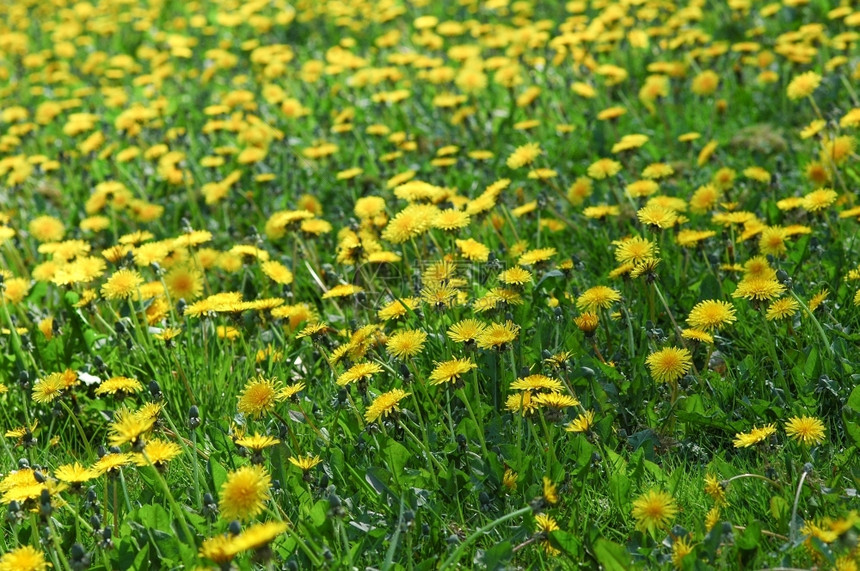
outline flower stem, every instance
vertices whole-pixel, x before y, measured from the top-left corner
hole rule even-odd
[[[531,512],[532,508],[527,506],[498,518],[478,529],[468,536],[440,566],[438,571],[444,571],[456,563],[462,556],[464,551],[473,543],[484,534],[501,524]]]

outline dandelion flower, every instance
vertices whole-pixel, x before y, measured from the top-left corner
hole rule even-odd
[[[39,403],[49,403],[61,396],[66,388],[61,379],[54,375],[50,375],[34,384],[32,391],[32,401]]]
[[[506,468],[503,477],[502,484],[506,489],[513,492],[516,488],[519,475],[515,472],[509,468]]]
[[[569,432],[580,433],[588,432],[592,427],[594,423],[594,411],[588,410],[580,414],[565,427],[565,430]]]
[[[785,243],[788,236],[786,229],[780,226],[771,226],[765,228],[761,233],[759,239],[759,248],[762,254],[768,255],[778,256],[787,252],[787,247]]]
[[[765,440],[776,432],[776,427],[772,424],[758,428],[754,427],[749,433],[737,433],[734,440],[734,445],[736,448],[749,447]]]
[[[102,382],[95,390],[96,396],[111,395],[121,397],[142,392],[143,386],[138,380],[122,376],[112,377]]]
[[[726,486],[717,477],[712,474],[706,474],[705,479],[704,490],[712,499],[717,506],[727,505],[726,494]]]
[[[494,349],[501,350],[517,338],[520,327],[507,320],[504,324],[496,323],[490,324],[480,335],[477,340],[478,347],[484,349]]]
[[[33,238],[40,242],[59,242],[65,234],[65,228],[62,222],[56,218],[49,216],[38,216],[29,222],[28,229]]]
[[[355,364],[337,378],[336,384],[340,386],[346,386],[357,381],[367,381],[375,374],[383,371],[382,367],[375,363],[365,362]]]
[[[520,378],[510,384],[511,390],[522,390],[535,391],[546,390],[552,392],[560,392],[563,387],[561,381],[541,374],[535,374]]]
[[[612,159],[602,158],[590,165],[587,170],[587,173],[590,178],[597,180],[601,180],[616,175],[621,169],[621,163]]]
[[[576,304],[579,309],[592,312],[598,309],[608,309],[615,302],[621,300],[621,294],[617,290],[604,286],[595,286],[582,293],[576,300]]]
[[[459,381],[461,376],[478,367],[472,360],[468,358],[462,359],[454,359],[443,362],[436,362],[436,366],[429,376],[430,385],[436,385],[448,383],[455,383]]]
[[[538,143],[528,143],[517,148],[508,158],[506,162],[508,168],[517,169],[532,163],[543,153]]]
[[[222,517],[228,520],[247,520],[264,511],[264,502],[268,500],[271,481],[270,475],[263,467],[255,465],[243,467],[229,474],[220,491],[220,499],[219,506]]]
[[[667,382],[672,383],[676,381],[688,372],[692,365],[692,357],[688,349],[673,347],[667,347],[648,356],[646,360],[652,376],[659,382]]]
[[[522,392],[510,395],[506,400],[505,409],[512,412],[521,413],[524,415],[534,412],[538,408],[537,404],[533,402],[533,393],[530,391],[522,391]]]
[[[806,416],[800,417],[791,417],[785,424],[786,434],[791,438],[808,446],[815,444],[819,444],[824,441],[825,435],[825,427],[822,421],[818,418]]]
[[[80,489],[82,484],[95,478],[97,474],[89,468],[87,468],[76,462],[73,464],[66,464],[58,467],[53,476],[61,482],[69,484],[74,488]]]
[[[631,262],[635,263],[640,262],[645,259],[654,257],[659,251],[656,244],[645,238],[637,236],[615,242],[616,247],[615,256],[616,260],[621,263]]]
[[[785,286],[774,279],[763,277],[754,277],[741,280],[732,295],[733,298],[743,298],[755,301],[768,301],[775,298],[785,291]]]
[[[102,295],[108,300],[119,299],[127,299],[135,297],[138,289],[143,282],[143,279],[139,273],[133,270],[121,269],[110,276],[106,282],[101,288]]]
[[[557,252],[556,248],[549,247],[551,248],[543,248],[531,250],[523,253],[520,256],[517,263],[521,266],[532,266],[550,260]]]
[[[109,442],[111,446],[122,446],[123,444],[130,443],[136,447],[142,443],[142,437],[152,429],[155,422],[155,418],[150,416],[142,416],[127,410],[121,410],[116,413],[114,421],[109,428]]]
[[[383,418],[395,411],[399,411],[399,402],[411,394],[400,389],[394,389],[378,396],[371,404],[365,412],[365,420],[368,422],[374,422],[381,418]]]
[[[304,472],[308,472],[316,466],[321,463],[321,457],[308,455],[307,456],[297,457],[289,457],[288,459],[290,463],[300,469]]]
[[[93,472],[100,476],[105,474],[114,475],[119,471],[119,469],[131,463],[133,458],[132,454],[122,453],[108,453],[95,462],[91,468]]]
[[[708,532],[720,521],[721,515],[720,511],[720,507],[715,505],[707,512],[704,523],[705,528]]]
[[[678,221],[678,215],[673,209],[657,204],[649,204],[637,211],[637,217],[643,224],[657,227],[661,229],[665,229],[673,227]]]
[[[535,514],[536,533],[542,535],[541,545],[549,556],[554,556],[560,554],[560,551],[552,546],[548,538],[549,534],[560,529],[555,519],[548,515],[544,514]]]
[[[419,330],[406,330],[397,333],[391,336],[386,344],[389,354],[398,359],[412,357],[420,353],[428,335],[424,332]]]
[[[464,258],[476,262],[485,262],[489,259],[490,249],[483,244],[471,238],[463,240],[458,239],[454,242],[460,251],[460,255]]]
[[[542,496],[545,502],[550,505],[555,505],[559,502],[559,497],[557,492],[557,488],[550,478],[544,476],[542,480],[543,483]]]
[[[158,469],[162,469],[166,467],[167,463],[177,457],[182,453],[182,449],[178,443],[156,439],[147,441],[142,452],[134,454],[133,460],[136,465],[141,466],[146,466],[150,463]]]
[[[659,490],[650,490],[633,501],[632,514],[635,520],[636,529],[644,533],[646,532],[655,533],[659,530],[667,528],[678,512],[677,504],[670,494]]]
[[[823,188],[812,191],[804,196],[801,204],[804,209],[811,212],[815,212],[826,209],[836,201],[838,197],[838,193],[831,189],[827,188]]]
[[[241,437],[235,440],[235,444],[244,448],[255,451],[260,451],[264,449],[279,444],[280,440],[271,436],[255,433],[254,435]]]
[[[577,406],[581,403],[579,400],[572,396],[550,391],[549,393],[540,393],[534,396],[533,401],[538,406],[558,411],[564,408]]]
[[[704,300],[695,305],[691,311],[687,319],[687,323],[693,327],[699,329],[706,331],[712,331],[719,330],[726,325],[736,321],[735,309],[730,303],[717,300]]]
[[[819,86],[823,77],[813,71],[809,71],[793,78],[787,88],[787,94],[788,98],[793,100],[802,99],[810,96]]]
[[[25,546],[12,550],[0,557],[0,571],[46,571],[49,567],[49,563],[46,561],[43,553],[30,546]]]
[[[222,566],[226,566],[237,554],[233,546],[233,538],[227,535],[218,535],[203,541],[199,550],[200,556]]]
[[[677,538],[672,542],[672,562],[676,569],[682,569],[684,558],[693,551],[694,545],[692,544],[689,536]]]
[[[171,268],[164,277],[167,288],[174,300],[184,299],[189,302],[199,297],[203,292],[203,274],[197,269],[193,267],[183,265],[179,265]]]
[[[464,319],[452,325],[447,332],[449,339],[456,343],[475,343],[487,328],[486,324],[475,319]]]
[[[785,297],[772,302],[768,308],[765,316],[768,321],[780,320],[788,318],[794,315],[799,309],[799,303],[794,299],[789,297]]]
[[[236,554],[246,551],[262,549],[287,530],[289,526],[285,521],[272,521],[252,525],[231,540],[230,551]]]
[[[247,383],[239,397],[238,408],[238,412],[258,418],[274,409],[275,405],[283,399],[280,393],[281,388],[278,382],[273,379],[265,379],[261,376]]]

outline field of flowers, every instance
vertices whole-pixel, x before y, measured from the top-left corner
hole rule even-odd
[[[291,569],[784,568],[856,570],[860,564],[860,212],[857,137],[860,126],[860,9],[849,0],[572,0],[567,2],[512,0],[190,0],[9,0],[0,8],[0,571],[111,569]]]

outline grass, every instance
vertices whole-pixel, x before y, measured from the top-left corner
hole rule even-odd
[[[0,569],[307,568],[451,569],[456,568],[857,568],[860,390],[856,389],[860,263],[856,241],[858,221],[856,7],[820,2],[642,5],[596,2],[421,2],[125,3],[103,0],[91,5],[6,3],[0,33],[0,200],[0,504]],[[705,301],[721,302],[711,317],[701,317]]]

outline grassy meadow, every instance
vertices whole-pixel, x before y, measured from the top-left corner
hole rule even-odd
[[[849,0],[572,0],[567,2],[512,0],[191,0],[8,0],[0,12],[0,571],[167,569],[784,569],[856,570],[860,564],[860,222],[858,136],[860,125],[860,9]]]

